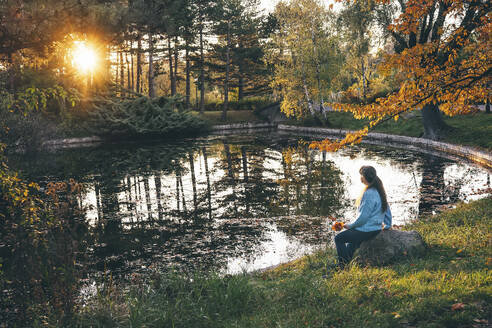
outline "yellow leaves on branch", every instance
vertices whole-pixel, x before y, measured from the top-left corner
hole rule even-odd
[[[16,209],[20,209],[22,213],[22,219],[19,223],[26,224],[31,224],[39,219],[38,212],[39,208],[37,198],[33,194],[40,189],[36,183],[25,184],[17,175],[10,172],[5,168],[1,168],[0,171],[0,188],[6,191],[2,196],[7,205],[6,210],[11,212],[11,215],[17,215]]]
[[[331,141],[327,139],[320,141],[316,141],[312,142],[309,146],[310,149],[317,149],[321,151],[333,152],[343,148],[348,145],[354,145],[360,143],[363,139],[368,133],[368,127],[366,127],[361,130],[353,132],[347,133],[344,139],[342,140]]]

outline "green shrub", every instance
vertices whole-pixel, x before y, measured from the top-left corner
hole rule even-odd
[[[88,228],[83,209],[78,205],[78,195],[83,186],[74,181],[49,183],[44,193],[37,184],[24,182],[17,174],[8,168],[2,153],[4,147],[0,145],[0,213],[2,242],[0,246],[0,287],[3,292],[0,298],[0,322],[7,327],[66,326],[62,323],[72,315],[79,287],[79,280],[84,273],[79,264],[91,241],[84,237]]]
[[[95,110],[91,113],[89,121],[90,126],[89,128],[90,132],[106,137],[125,136],[131,137],[136,136],[147,137],[151,136],[180,135],[196,134],[207,129],[206,123],[198,117],[184,110],[184,104],[181,98],[175,97],[161,97],[153,99],[145,97],[129,100],[120,100],[107,98],[98,101],[94,103]]]
[[[10,148],[22,149],[28,152],[38,150],[42,144],[44,140],[62,136],[62,128],[59,122],[64,121],[70,109],[74,107],[79,100],[78,91],[74,89],[68,90],[58,84],[53,86],[40,88],[35,86],[28,87],[13,94],[6,91],[0,91],[0,139]]]
[[[0,138],[7,146],[8,150],[18,149],[30,152],[38,150],[41,146],[43,141],[44,140],[56,137],[59,135],[58,130],[55,123],[40,112],[28,112],[24,114],[3,109],[0,109]]]

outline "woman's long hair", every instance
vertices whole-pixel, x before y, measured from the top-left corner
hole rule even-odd
[[[362,166],[359,171],[360,174],[366,179],[369,184],[366,188],[375,188],[378,192],[380,196],[381,200],[381,204],[382,212],[384,212],[387,210],[388,206],[387,198],[383,184],[379,177],[377,176],[375,168],[371,166]]]

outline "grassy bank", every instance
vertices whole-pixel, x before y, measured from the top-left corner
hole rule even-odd
[[[445,137],[442,141],[458,144],[481,148],[490,151],[492,150],[492,114],[488,114],[482,112],[473,114],[454,116],[456,117],[445,117],[445,122],[449,125],[455,129]],[[423,133],[422,117],[420,112],[413,112],[403,116],[397,121],[389,120],[374,128],[373,132],[377,132],[416,137],[420,137]],[[290,121],[289,124],[308,126],[324,126],[329,128],[355,130],[363,127],[369,122],[366,120],[356,120],[350,113],[340,112],[331,112],[327,114],[327,123],[324,124],[323,120],[319,120],[311,118],[299,121]]]
[[[123,292],[116,288],[110,288],[100,293],[93,303],[78,314],[77,326],[110,327],[116,326],[133,327],[353,327],[473,327],[486,327],[492,311],[491,237],[492,229],[492,199],[486,199],[466,204],[460,204],[457,208],[429,218],[423,218],[405,228],[419,231],[430,248],[424,258],[409,259],[383,267],[360,267],[356,265],[335,273],[328,279],[322,279],[326,260],[334,257],[334,250],[328,249],[260,274],[231,276],[224,277],[197,275],[188,278],[177,275],[156,276],[145,282],[134,283],[130,291]]]
[[[445,122],[449,125],[454,128],[453,132],[446,136],[443,141],[458,144],[481,148],[488,151],[492,151],[492,114],[488,114],[482,112],[474,114],[464,115],[452,117],[445,117]],[[326,117],[326,121],[322,118],[316,119],[311,117],[303,120],[290,120],[284,123],[295,125],[304,126],[320,126],[337,129],[357,130],[368,124],[368,120],[356,120],[350,113],[340,112],[329,112]],[[409,114],[404,115],[397,121],[391,120],[387,121],[376,127],[373,131],[377,132],[415,137],[420,137],[423,133],[422,117],[420,112],[413,112]],[[221,124],[245,122],[261,122],[262,120],[252,111],[240,110],[242,111],[228,111],[226,121],[221,121],[221,111],[206,111],[202,115],[196,114],[205,119],[210,124]]]

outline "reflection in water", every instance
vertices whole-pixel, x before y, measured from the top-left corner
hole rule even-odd
[[[92,149],[62,151],[33,159],[19,159],[19,165],[30,178],[44,185],[51,181],[73,179],[85,183],[85,192],[80,195],[79,203],[86,208],[87,233],[94,242],[84,263],[92,275],[109,270],[115,275],[147,270],[151,267],[165,270],[170,267],[216,269],[231,272],[256,269],[288,260],[330,242],[332,236],[326,220],[327,214],[351,220],[355,214],[352,204],[361,191],[358,170],[361,165],[373,165],[384,182],[396,224],[402,224],[416,218],[419,213],[431,213],[443,205],[452,204],[461,199],[473,199],[473,187],[490,184],[490,175],[485,169],[403,150],[368,147],[352,148],[335,153],[312,151],[296,140],[274,134],[252,136],[220,137],[162,144],[122,145]]]
[[[430,213],[437,206],[445,205],[446,203],[450,203],[451,201],[456,202],[457,199],[453,198],[446,199],[445,194],[444,174],[445,164],[437,158],[432,156],[425,156],[421,164],[422,178],[419,189],[420,195],[418,208],[420,213]]]

